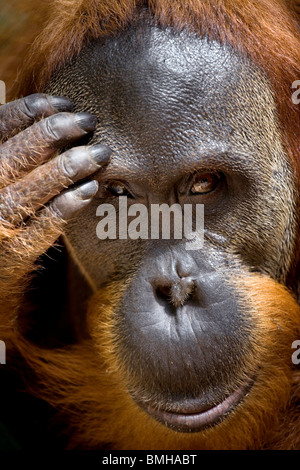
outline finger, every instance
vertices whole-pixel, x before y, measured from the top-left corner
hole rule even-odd
[[[93,146],[77,147],[71,149],[32,171],[20,180],[13,184],[1,189],[0,196],[1,218],[13,225],[17,225],[27,218],[31,216],[39,209],[70,185],[95,173],[108,163],[112,152],[110,148],[104,145],[101,144]]]
[[[84,183],[61,194],[52,200],[49,206],[50,208],[57,216],[66,221],[68,221],[78,214],[79,210],[80,211],[89,204],[98,191],[99,185],[97,181],[94,180]]]
[[[95,129],[97,122],[97,117],[88,113],[79,113],[75,114],[65,113],[60,113],[49,117],[44,120],[34,124],[7,141],[0,148],[1,159],[0,180],[0,185],[6,185],[17,177],[22,176],[30,171],[35,167],[43,163],[47,160],[60,148],[66,146],[84,136]]]
[[[20,279],[27,275],[33,270],[36,259],[40,256],[52,246],[63,232],[67,222],[74,217],[90,203],[92,199],[98,191],[98,183],[95,181],[90,181],[67,191],[57,196],[47,207],[43,209],[23,228],[18,231],[16,236],[12,239],[6,240],[2,243],[2,256],[0,259],[1,287],[5,285],[5,292],[10,295],[20,288]]]
[[[0,107],[0,139],[3,140],[8,138],[13,134],[31,125],[35,121],[41,118],[50,116],[58,112],[67,111],[71,112],[73,109],[73,105],[69,99],[65,97],[47,95],[45,94],[34,94],[6,104]]]

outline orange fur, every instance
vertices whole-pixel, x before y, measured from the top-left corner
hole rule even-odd
[[[283,143],[294,167],[297,179],[300,183],[300,148],[299,144],[300,126],[299,106],[292,103],[292,83],[299,79],[300,63],[300,37],[299,18],[295,13],[298,9],[298,2],[290,0],[147,0],[76,0],[55,0],[46,3],[49,20],[44,23],[45,9],[41,13],[42,31],[35,39],[23,64],[19,71],[19,75],[10,92],[10,98],[42,90],[53,72],[57,71],[73,58],[89,40],[112,34],[132,22],[141,7],[146,4],[151,14],[161,26],[169,25],[179,30],[186,27],[197,33],[230,45],[242,54],[249,56],[264,70],[270,81],[274,92],[279,114],[279,123]],[[293,281],[300,265],[300,249],[297,249],[290,277]],[[300,198],[297,205],[300,211]]]
[[[24,55],[33,41],[42,29],[48,18],[49,6],[51,2],[46,0],[39,2],[38,9],[36,0],[12,0],[9,2],[2,2],[0,14],[0,79],[5,81],[7,85],[8,101],[11,97],[9,91],[15,82],[17,73],[24,59]]]
[[[137,406],[128,393],[130,382],[126,372],[119,366],[113,333],[114,311],[125,286],[113,284],[96,294],[91,301],[89,311],[89,323],[92,340],[71,347],[67,350],[42,350],[20,338],[16,345],[38,377],[39,391],[34,384],[32,392],[41,396],[67,415],[71,428],[70,448],[94,449],[113,445],[114,449],[248,449],[275,448],[281,440],[282,427],[291,429],[290,422],[296,420],[295,413],[289,417],[288,409],[292,380],[291,344],[299,335],[300,308],[287,289],[266,277],[259,275],[252,275],[234,283],[246,302],[251,303],[253,330],[252,350],[244,359],[246,372],[240,381],[256,372],[257,376],[255,384],[246,398],[228,418],[217,427],[200,434],[180,434],[166,428],[155,421]],[[291,449],[299,439],[294,433],[285,442]],[[295,389],[299,383],[295,374]],[[293,428],[298,431],[298,424]]]
[[[230,45],[236,50],[250,57],[265,70],[275,91],[280,117],[280,122],[285,123],[289,122],[294,124],[282,127],[283,139],[291,158],[299,172],[299,146],[297,137],[300,133],[300,119],[298,107],[293,104],[291,98],[291,85],[298,77],[300,66],[300,41],[299,28],[292,13],[287,7],[285,0],[148,0],[149,9],[160,24],[173,26],[177,29],[188,27],[200,34]],[[62,66],[81,50],[84,45],[91,39],[111,34],[121,29],[133,20],[138,6],[145,3],[141,0],[84,0],[54,0],[51,7],[49,22],[35,41],[20,73],[20,77],[14,90],[17,95],[30,93],[42,89],[52,73]]]
[[[242,404],[219,426],[200,434],[182,435],[166,428],[152,419],[133,402],[128,392],[132,381],[119,362],[113,334],[114,311],[124,286],[113,285],[95,295],[91,302],[89,314],[91,339],[67,348],[53,350],[41,349],[30,343],[18,332],[10,339],[36,377],[32,392],[47,400],[68,417],[71,437],[70,448],[99,448],[112,442],[116,449],[189,449],[296,448],[300,447],[298,435],[300,418],[294,408],[299,396],[299,376],[293,370],[291,359],[291,344],[299,335],[300,309],[288,290],[272,280],[259,275],[251,275],[234,282],[248,304],[252,305],[253,338],[251,351],[245,352],[245,376],[257,372],[257,379],[251,391]],[[266,73],[273,87],[280,117],[282,137],[298,177],[300,173],[299,146],[300,120],[299,109],[291,101],[291,83],[298,78],[300,67],[300,49],[299,28],[293,15],[282,0],[148,0],[148,8],[161,26],[170,25],[177,29],[188,27],[197,33],[230,45],[236,50],[251,57]],[[76,55],[89,40],[116,32],[134,20],[137,10],[144,2],[135,0],[54,0],[49,7],[49,20],[43,22],[43,30],[35,39],[12,93],[18,96],[41,90],[51,75]],[[17,286],[8,286],[7,306],[3,309],[4,315],[11,307],[9,296]],[[30,255],[30,243],[24,240]],[[292,430],[288,436],[286,428]],[[36,34],[33,27],[32,38]]]

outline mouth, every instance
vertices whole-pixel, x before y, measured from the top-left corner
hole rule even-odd
[[[166,426],[178,432],[200,432],[221,422],[241,403],[250,390],[254,382],[253,379],[245,384],[228,396],[220,403],[212,406],[208,405],[200,405],[199,402],[186,403],[182,406],[177,407],[178,411],[172,412],[147,404],[139,404],[143,409],[154,418]]]

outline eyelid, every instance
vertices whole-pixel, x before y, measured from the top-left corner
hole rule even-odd
[[[192,173],[191,173],[186,177],[182,180],[180,182],[178,186],[178,192],[180,195],[184,195],[188,193],[191,193],[191,188],[194,182],[197,175],[206,174],[213,174],[218,176],[219,178],[219,183],[221,183],[225,176],[223,172],[215,169],[207,168],[204,168],[196,170]],[[196,193],[193,195],[197,195]],[[205,195],[205,193],[202,194]]]
[[[114,191],[109,188],[113,188],[111,187],[120,185],[118,186],[124,187],[124,189],[127,194],[124,194],[128,197],[134,197],[131,191],[125,183],[119,180],[113,180],[109,181],[103,182],[102,188],[106,190],[107,191],[111,192],[112,196],[119,197],[123,195],[112,192]]]
[[[216,186],[212,189],[209,191],[202,193],[205,194],[206,194],[215,190],[219,185],[222,179],[222,174],[221,176],[220,172],[213,171],[206,171],[202,172],[199,172],[195,174],[194,175],[190,189],[191,192],[193,187],[199,181],[201,180],[201,176],[203,180],[205,178],[203,177],[210,176],[211,178],[213,183],[216,183]],[[197,193],[196,191],[195,194]]]

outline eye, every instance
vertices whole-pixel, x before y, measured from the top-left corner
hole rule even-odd
[[[219,173],[209,172],[200,172],[195,174],[193,179],[192,184],[190,191],[193,194],[207,194],[215,190],[219,185],[221,181],[221,176]]]
[[[115,196],[122,196],[133,197],[125,185],[121,182],[112,182],[105,185],[106,192],[107,191]]]

